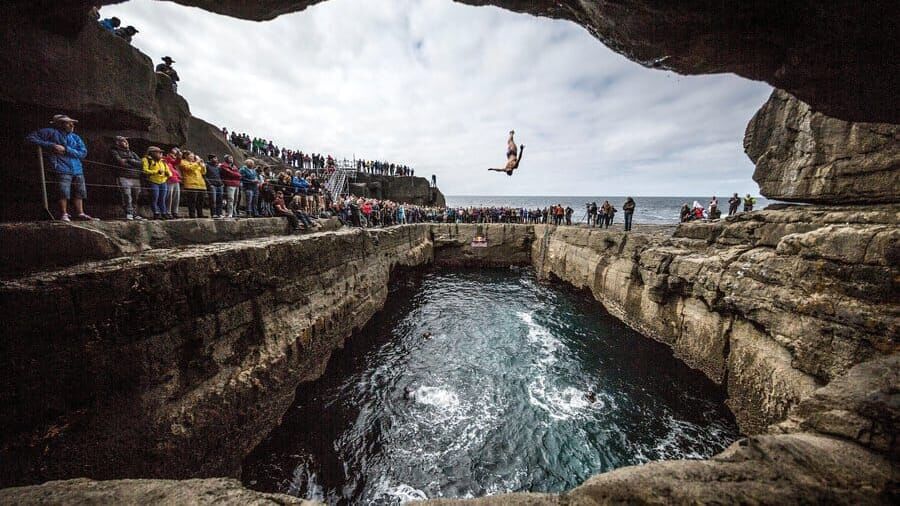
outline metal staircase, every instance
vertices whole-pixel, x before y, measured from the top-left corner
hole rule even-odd
[[[349,194],[349,180],[355,176],[356,168],[356,164],[353,160],[344,159],[336,161],[336,169],[325,184],[325,188],[330,194],[332,201],[336,201],[342,196]]]

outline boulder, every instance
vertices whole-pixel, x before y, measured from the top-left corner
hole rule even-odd
[[[350,186],[351,193],[358,196],[378,198],[417,205],[442,207],[446,205],[444,196],[439,189],[431,186],[429,180],[421,177],[405,176],[387,176],[357,173]]]
[[[817,203],[867,203],[900,202],[900,125],[877,123],[857,123],[845,121],[812,111],[810,106],[784,91],[775,90],[768,100],[756,114],[747,127],[744,143],[745,152],[757,166],[752,178],[760,185],[760,192],[770,199]]]

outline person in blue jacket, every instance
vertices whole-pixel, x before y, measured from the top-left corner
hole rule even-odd
[[[81,160],[87,156],[87,149],[83,141],[74,131],[76,120],[62,114],[56,114],[50,123],[54,126],[35,131],[26,136],[26,141],[42,147],[49,160],[49,164],[58,187],[59,203],[62,221],[71,221],[68,211],[68,200],[72,199],[76,215],[74,219],[85,220],[94,220],[83,211],[83,200],[87,198],[87,193]]]
[[[255,168],[255,160],[247,158],[243,166],[239,170],[241,178],[241,186],[246,198],[246,217],[259,217],[257,210],[257,205],[259,182],[259,178]]]
[[[114,33],[117,28],[121,25],[120,19],[116,17],[110,17],[112,18],[107,18],[99,21],[100,26],[104,29],[112,33]]]
[[[303,177],[300,171],[296,171],[295,175],[292,179],[292,186],[296,194],[303,195],[307,195],[310,186],[308,181]]]

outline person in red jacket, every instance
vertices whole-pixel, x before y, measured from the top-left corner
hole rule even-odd
[[[178,210],[180,206],[180,198],[181,178],[180,166],[182,158],[182,153],[177,147],[173,147],[170,151],[163,159],[168,166],[171,174],[167,181],[167,213],[163,216],[170,219],[178,218]]]
[[[234,166],[234,161],[232,155],[225,155],[224,160],[219,166],[221,178],[225,187],[225,196],[226,200],[225,207],[225,213],[224,217],[229,218],[236,217],[235,209],[236,203],[236,198],[240,184],[241,177],[238,168]]]

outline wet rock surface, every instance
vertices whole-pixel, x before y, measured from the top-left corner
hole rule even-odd
[[[896,202],[900,200],[900,125],[884,123],[857,123],[840,120],[812,111],[810,107],[782,90],[776,90],[748,124],[744,141],[745,151],[756,166],[753,178],[760,186],[760,192],[768,198],[778,200],[823,203],[861,203]]]

